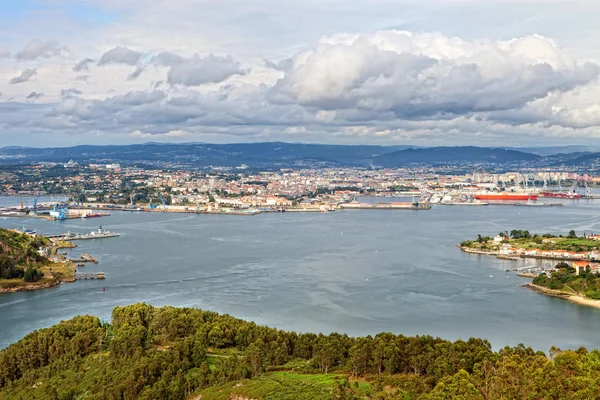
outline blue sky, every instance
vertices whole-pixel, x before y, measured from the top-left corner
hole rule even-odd
[[[0,145],[43,145],[133,143],[148,141],[192,141],[225,142],[277,140],[301,142],[443,145],[459,144],[502,145],[577,144],[600,143],[600,23],[600,1],[379,0],[256,0],[251,2],[239,0],[0,0]]]

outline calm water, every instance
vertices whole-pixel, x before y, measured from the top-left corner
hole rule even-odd
[[[82,281],[40,291],[0,295],[0,349],[36,329],[46,327],[79,314],[90,314],[109,319],[113,307],[137,302],[205,308],[284,329],[319,332],[345,332],[352,335],[363,335],[386,331],[408,335],[427,334],[454,340],[473,336],[489,338],[495,348],[521,343],[546,351],[553,345],[565,348],[600,347],[600,309],[593,309],[537,294],[521,287],[527,280],[505,272],[514,262],[464,254],[455,247],[461,240],[517,228],[540,232],[600,231],[600,202],[579,201],[560,208],[530,208],[503,206],[473,207],[435,207],[430,211],[350,211],[327,213],[299,213],[265,214],[252,217],[113,212],[109,218],[57,222],[20,219],[0,219],[0,226],[9,227],[25,224],[41,233],[88,232],[100,224],[123,235],[119,238],[77,242],[81,246],[70,253],[76,256],[85,252],[97,257],[101,264],[87,266],[81,270],[107,272],[107,281]]]

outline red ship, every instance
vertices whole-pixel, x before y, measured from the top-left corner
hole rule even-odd
[[[478,200],[508,201],[527,200],[538,200],[538,194],[520,193],[516,193],[506,192],[498,193],[490,192],[488,193],[481,193],[474,196]]]
[[[573,192],[541,192],[540,196],[545,197],[561,198],[566,199],[580,199],[581,195],[577,193]]]

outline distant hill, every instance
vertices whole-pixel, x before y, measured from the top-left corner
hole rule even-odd
[[[0,162],[7,163],[40,161],[59,162],[66,162],[71,159],[81,162],[107,160],[125,163],[144,161],[176,162],[187,165],[200,167],[213,165],[224,166],[234,166],[244,164],[253,167],[284,166],[297,166],[307,163],[327,165],[366,165],[372,157],[390,152],[408,148],[408,146],[376,146],[360,145],[356,146],[284,143],[280,142],[267,142],[263,143],[215,144],[156,144],[152,143],[135,145],[93,146],[88,145],[60,148],[30,149],[20,149],[6,148],[0,149]]]
[[[487,148],[468,146],[463,147],[435,147],[431,148],[407,149],[394,152],[374,157],[372,162],[376,165],[386,167],[399,167],[417,164],[437,165],[442,164],[470,163],[501,164],[537,161],[542,158],[537,155],[514,150],[510,150],[499,148]]]
[[[533,147],[507,147],[507,149],[512,150],[522,151],[523,152],[536,154],[542,156],[549,156],[559,154],[569,154],[597,152],[600,151],[600,147],[598,146],[568,145],[570,146],[555,146]]]
[[[172,165],[186,168],[221,167],[234,167],[244,164],[253,169],[348,167],[379,167],[394,168],[415,165],[452,165],[461,164],[466,167],[474,165],[490,165],[506,167],[520,167],[524,163],[538,167],[564,165],[587,167],[585,163],[599,157],[597,153],[584,152],[585,146],[574,146],[521,149],[509,148],[494,148],[470,146],[444,147],[388,146],[360,145],[335,145],[269,142],[260,143],[243,143],[221,144],[197,143],[170,144],[164,143],[150,143],[131,145],[114,145],[102,146],[86,145],[57,148],[32,148],[10,147],[0,148],[0,164],[15,164],[35,162],[50,162],[65,163],[72,159],[81,163],[97,162],[102,163],[116,162],[125,165]]]
[[[568,159],[561,162],[565,165],[574,166],[588,166],[590,167],[595,164],[596,165],[600,164],[600,152],[595,152],[593,153],[585,153],[575,158]]]

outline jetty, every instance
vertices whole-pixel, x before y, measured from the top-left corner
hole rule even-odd
[[[90,272],[88,273],[76,273],[75,275],[75,279],[78,280],[85,280],[89,279],[91,280],[95,279],[100,280],[106,279],[105,274],[104,272]]]
[[[86,263],[98,263],[98,260],[90,255],[83,253],[79,259],[67,259],[70,261],[75,264]]]

